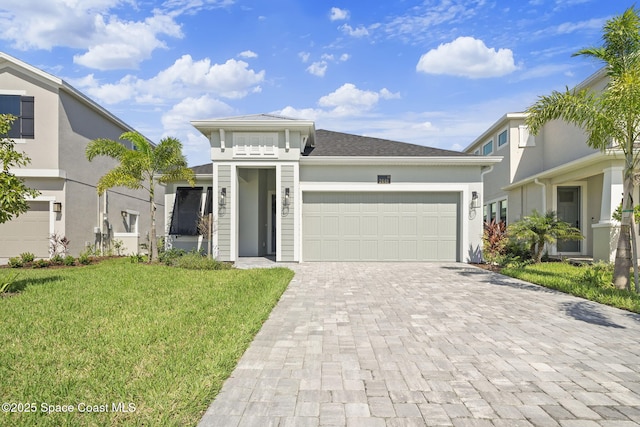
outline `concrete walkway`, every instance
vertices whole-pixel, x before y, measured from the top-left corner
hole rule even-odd
[[[202,419],[200,426],[504,426],[640,426],[640,317],[461,264],[397,263],[307,263],[294,266],[296,277]]]

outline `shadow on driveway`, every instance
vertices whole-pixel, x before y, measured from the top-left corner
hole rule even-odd
[[[597,325],[614,328],[626,329],[626,327],[617,324],[609,320],[607,316],[599,310],[599,307],[595,304],[585,301],[580,302],[566,302],[559,305],[564,310],[565,314],[578,320]]]

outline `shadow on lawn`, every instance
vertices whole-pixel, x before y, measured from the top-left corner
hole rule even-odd
[[[580,302],[567,302],[560,304],[561,307],[567,315],[577,320],[583,321],[587,323],[614,328],[626,329],[626,327],[617,324],[609,320],[607,316],[598,310],[598,306],[594,304],[584,301]]]
[[[16,279],[9,288],[9,292],[4,295],[9,296],[18,294],[22,292],[29,286],[46,284],[50,282],[59,281],[62,277],[55,275],[57,276],[51,276],[39,278],[20,279]]]

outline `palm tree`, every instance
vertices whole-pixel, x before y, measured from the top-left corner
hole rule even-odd
[[[543,251],[546,243],[553,244],[558,240],[581,240],[584,238],[581,233],[580,230],[563,221],[558,220],[556,213],[553,211],[549,211],[543,215],[534,210],[531,216],[524,217],[523,219],[508,226],[507,231],[508,236],[526,242],[530,247],[530,253],[536,263],[541,263]]]
[[[86,156],[90,162],[97,156],[106,156],[118,160],[119,164],[104,175],[98,180],[97,193],[102,194],[111,187],[121,186],[133,189],[144,189],[148,192],[150,207],[150,219],[149,246],[150,262],[157,260],[158,254],[156,243],[155,215],[156,211],[155,197],[155,188],[156,184],[180,180],[187,180],[192,187],[195,183],[193,170],[189,169],[185,158],[182,152],[182,144],[178,139],[169,137],[162,139],[159,144],[155,146],[139,133],[135,132],[125,132],[120,136],[120,140],[129,140],[135,149],[129,149],[119,142],[108,139],[97,139],[90,142],[86,149]]]
[[[554,91],[551,95],[540,97],[536,103],[527,109],[526,123],[532,134],[536,135],[546,123],[552,120],[560,119],[578,126],[586,131],[588,146],[602,150],[613,149],[621,151],[625,158],[624,174],[623,213],[633,212],[633,203],[632,196],[634,187],[633,176],[639,160],[635,144],[640,133],[640,18],[636,9],[632,6],[622,14],[607,21],[603,28],[603,46],[586,48],[577,52],[572,56],[585,56],[593,58],[603,63],[609,80],[605,89],[599,95],[587,90],[567,90],[563,92]],[[629,276],[630,268],[638,262],[631,259],[630,229],[631,223],[630,215],[623,215],[615,259],[614,276],[614,283],[617,288],[630,289]]]

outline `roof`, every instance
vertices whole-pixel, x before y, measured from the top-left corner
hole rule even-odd
[[[414,144],[331,131],[320,129],[316,130],[315,147],[307,147],[302,156],[317,157],[332,157],[336,156],[343,157],[437,157],[443,156],[450,157],[475,157],[475,156],[457,151],[436,148]]]
[[[213,166],[212,162],[210,162],[205,164],[196,166],[190,167],[196,175],[211,175],[213,172]]]

